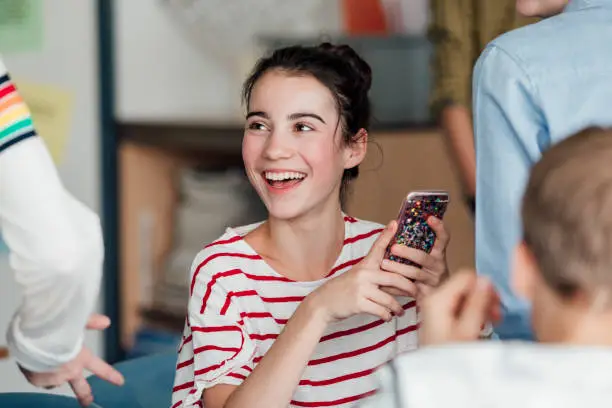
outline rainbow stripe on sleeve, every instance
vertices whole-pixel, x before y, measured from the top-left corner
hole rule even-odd
[[[17,143],[30,137],[36,136],[36,133],[30,112],[11,80],[7,72],[2,70],[2,65],[0,61],[0,152]]]

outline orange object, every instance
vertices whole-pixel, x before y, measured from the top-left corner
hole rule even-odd
[[[388,34],[388,29],[383,7],[380,0],[342,0],[342,8],[345,32],[350,35],[381,34]]]

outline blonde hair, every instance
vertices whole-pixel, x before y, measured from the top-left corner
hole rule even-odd
[[[533,168],[523,199],[522,218],[525,243],[532,252],[546,283],[561,296],[569,297],[581,290],[592,295],[597,289],[612,289],[612,129],[588,128],[552,147]]]

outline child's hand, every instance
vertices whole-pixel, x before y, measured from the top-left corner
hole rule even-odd
[[[465,271],[455,274],[439,288],[426,297],[421,304],[422,322],[420,334],[420,342],[424,345],[429,345],[478,340],[482,329],[487,322],[496,322],[500,317],[500,303],[498,295],[489,281],[482,277],[477,276],[474,271]]]
[[[20,368],[25,377],[32,385],[48,389],[52,389],[65,383],[69,383],[75,394],[81,406],[86,407],[93,403],[93,396],[91,388],[86,380],[86,376],[84,371],[88,371],[108,382],[117,385],[123,385],[124,379],[122,375],[111,366],[96,356],[84,346],[74,359],[66,363],[55,370],[50,372],[32,372],[20,366]],[[106,329],[110,324],[110,320],[106,316],[94,314],[90,317],[86,329],[102,330]]]
[[[405,313],[401,304],[390,294],[385,292],[381,287],[390,288],[410,296],[416,295],[417,289],[415,283],[397,273],[380,270],[380,266],[387,247],[393,236],[397,227],[396,222],[392,222],[383,231],[366,257],[349,271],[338,277],[331,280],[312,293],[307,299],[312,306],[323,312],[324,319],[328,322],[341,320],[360,313],[365,313],[377,316],[386,321],[390,321],[393,315],[401,316]]]
[[[431,228],[436,234],[436,239],[433,247],[430,253],[403,245],[394,245],[391,249],[391,253],[396,256],[412,261],[421,266],[421,268],[389,260],[382,260],[381,269],[391,272],[396,272],[415,281],[419,290],[419,295],[424,295],[430,292],[432,288],[436,287],[449,276],[446,258],[446,249],[450,240],[450,236],[446,230],[442,221],[434,217],[430,217],[427,221]],[[400,294],[393,291],[392,294]]]

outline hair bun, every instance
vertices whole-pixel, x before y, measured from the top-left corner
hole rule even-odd
[[[334,45],[328,42],[326,42],[319,45],[319,48],[349,64],[356,80],[362,90],[367,93],[370,90],[372,82],[372,70],[368,63],[362,58],[359,55],[353,48],[346,44]]]

